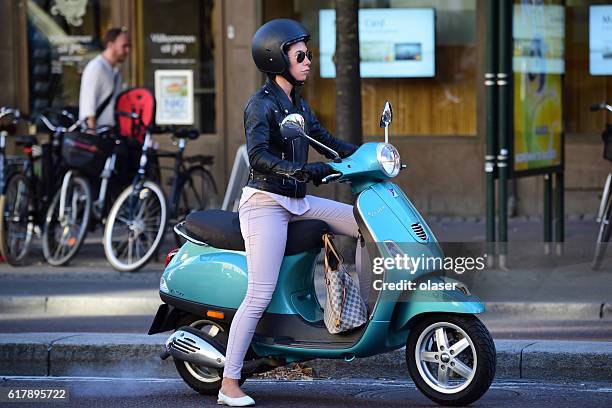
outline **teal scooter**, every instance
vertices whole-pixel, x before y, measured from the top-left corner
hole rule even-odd
[[[487,329],[475,315],[484,312],[484,304],[461,283],[430,268],[414,266],[410,273],[400,264],[374,262],[379,268],[371,268],[374,278],[368,299],[369,318],[365,324],[348,332],[330,335],[323,322],[323,310],[315,293],[314,271],[322,246],[322,236],[328,229],[325,221],[304,220],[290,223],[286,250],[273,298],[258,325],[244,362],[242,382],[252,374],[267,371],[286,364],[320,358],[351,360],[383,353],[404,347],[408,371],[415,384],[428,398],[442,405],[465,405],[477,400],[487,391],[494,377],[496,362],[495,346]],[[161,358],[172,356],[179,374],[190,387],[202,394],[216,396],[221,384],[229,326],[247,290],[247,265],[237,213],[215,210],[190,213],[185,221],[175,226],[175,232],[188,240],[181,248],[168,254],[165,270],[160,281],[160,295],[162,302],[148,334],[174,331],[166,342]],[[391,105],[387,102],[381,118],[381,125],[385,130],[385,143],[365,143],[351,156],[341,160],[334,151],[336,159],[330,164],[337,172],[323,181],[349,182],[356,197],[354,211],[368,256],[383,260],[399,258],[406,255],[443,257],[442,252],[430,228],[401,189],[390,181],[403,168],[398,151],[388,141],[388,128],[392,119]],[[283,120],[282,127],[293,131],[315,143],[304,131],[302,116],[293,113]],[[415,291],[406,286],[407,277],[416,285],[426,284],[426,290]]]

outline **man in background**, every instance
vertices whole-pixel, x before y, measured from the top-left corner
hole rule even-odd
[[[111,28],[105,35],[103,41],[104,51],[88,63],[83,72],[81,79],[79,106],[79,119],[86,119],[86,123],[91,132],[95,132],[96,127],[103,126],[111,126],[115,125],[114,116],[114,107],[116,97],[121,90],[122,80],[118,65],[124,61],[129,54],[131,46],[126,28]]]

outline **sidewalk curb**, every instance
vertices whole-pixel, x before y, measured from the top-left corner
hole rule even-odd
[[[487,302],[485,314],[499,316],[512,316],[523,315],[532,318],[546,318],[555,317],[563,320],[576,319],[598,320],[601,319],[612,319],[612,303],[584,303],[572,302],[564,303],[558,302],[554,303],[538,302]]]
[[[15,333],[11,334],[0,334],[0,375],[57,376],[132,377],[178,378],[172,358],[163,361],[158,357],[168,334],[149,336],[142,334],[62,333]],[[612,381],[612,342],[540,341],[516,340],[499,340],[495,342],[497,350],[497,367],[496,378],[507,379],[558,380],[573,381]],[[408,378],[404,348],[392,352],[348,362],[341,360],[313,360],[304,364],[313,368],[317,378]]]
[[[0,297],[0,314],[11,315],[43,314],[54,315],[108,316],[127,315],[154,315],[158,307],[162,302],[156,294],[149,297],[136,297],[84,296],[80,295],[72,296],[12,296]],[[531,317],[567,319],[612,320],[612,302],[604,303],[555,303],[533,302],[486,302],[486,315],[498,317],[523,315]]]
[[[104,296],[84,296],[80,295],[72,296],[12,296],[0,297],[0,314],[13,314],[17,315],[38,314],[61,315],[99,316],[122,315],[138,315],[149,314],[153,316],[162,302],[155,292],[155,296],[147,297],[130,297],[124,296],[120,297]]]

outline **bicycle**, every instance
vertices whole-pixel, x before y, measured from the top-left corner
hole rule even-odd
[[[39,144],[36,136],[15,136],[15,142],[17,146],[22,146],[25,159],[21,170],[12,174],[7,180],[4,190],[3,198],[0,203],[0,250],[9,264],[16,266],[23,264],[29,252],[34,234],[40,233],[44,213],[55,190],[57,177],[61,168],[61,159],[59,153],[59,148],[63,134],[72,131],[78,126],[77,122],[68,127],[54,124],[44,113],[37,118],[49,129],[49,142]],[[66,119],[73,121],[74,117],[66,111],[61,111],[58,116],[62,116]],[[19,114],[17,120],[29,120],[25,115]]]
[[[110,264],[117,270],[121,272],[133,272],[145,265],[156,253],[162,241],[168,218],[168,210],[165,196],[158,182],[159,178],[159,168],[149,165],[156,162],[155,150],[152,137],[151,126],[145,126],[145,135],[141,151],[138,170],[130,186],[126,187],[118,196],[111,208],[106,219],[103,238],[103,243],[105,255]],[[140,115],[133,113],[132,120],[142,120]]]
[[[612,172],[610,172],[607,177],[606,181],[604,185],[603,193],[598,212],[596,221],[600,224],[597,235],[594,256],[591,266],[594,270],[599,269],[603,261],[607,245],[610,239],[612,231],[611,217],[612,213]],[[606,124],[606,128],[602,134],[602,138],[604,143],[604,159],[612,161],[612,124]],[[590,111],[605,111],[612,112],[612,106],[604,102],[590,107]]]
[[[112,128],[108,127],[99,127],[95,136],[90,136],[81,132],[77,132],[66,135],[62,141],[62,158],[64,163],[61,176],[61,184],[47,209],[42,230],[42,244],[43,254],[47,262],[53,266],[61,266],[66,264],[77,255],[91,226],[91,217],[100,219],[106,199],[106,191],[110,178],[113,173],[116,154],[113,150],[114,146],[120,145],[120,141],[111,136]],[[94,202],[92,192],[93,179],[101,179],[99,199]]]
[[[115,100],[115,116],[116,126],[98,128],[95,136],[80,132],[65,138],[62,145],[62,156],[66,164],[58,194],[48,209],[43,231],[43,252],[47,261],[52,265],[65,265],[77,254],[87,234],[88,229],[94,229],[98,223],[105,223],[109,203],[113,202],[129,181],[122,176],[130,174],[132,169],[126,169],[131,161],[128,156],[131,151],[141,150],[145,131],[152,121],[155,110],[154,98],[151,92],[144,88],[132,88],[120,93]],[[84,204],[83,217],[78,220],[72,212],[65,210],[71,202],[69,191],[77,184],[82,192],[81,200]],[[155,178],[154,171],[145,163],[139,168]],[[97,200],[93,198],[92,190],[98,188]],[[122,157],[122,152],[126,152],[126,157]],[[72,234],[76,229],[78,234]]]
[[[146,264],[157,251],[162,242],[168,220],[182,220],[192,211],[216,207],[218,200],[216,184],[210,173],[204,166],[213,164],[213,157],[203,155],[183,156],[187,140],[196,140],[199,136],[199,131],[195,129],[156,128],[154,133],[172,133],[174,142],[178,147],[177,152],[163,152],[149,149],[152,145],[152,127],[147,127],[139,171],[132,184],[120,194],[110,211],[106,222],[103,241],[106,256],[113,267],[119,271],[134,271]],[[169,206],[158,183],[161,178],[158,158],[173,158],[174,162],[170,193]],[[146,172],[143,167],[152,161],[153,165],[149,170],[149,179],[145,178]],[[140,248],[143,244],[148,245],[148,250],[144,251]],[[182,239],[175,235],[175,239],[179,244]]]
[[[6,155],[6,139],[9,134],[9,132],[14,134],[17,123],[22,120],[21,113],[18,109],[14,109],[6,107],[1,107],[0,110],[0,208],[4,208],[4,203],[6,199],[5,191],[6,182],[11,176],[13,174],[18,171],[14,169],[14,163],[10,162]],[[0,216],[0,235],[5,227],[4,218]],[[3,245],[0,245],[0,254],[4,259],[8,258],[3,250]],[[10,124],[6,124],[6,118],[10,118]]]
[[[178,147],[177,152],[157,152],[157,158],[174,158],[174,164],[172,168],[173,174],[169,181],[170,188],[169,199],[169,217],[172,225],[184,220],[189,213],[218,207],[218,194],[216,184],[212,175],[205,167],[213,164],[215,157],[208,155],[183,156],[187,140],[195,140],[200,137],[200,132],[196,129],[183,128],[179,129],[169,128],[158,128],[155,133],[171,133],[174,145]],[[174,232],[175,241],[178,247],[186,241]]]

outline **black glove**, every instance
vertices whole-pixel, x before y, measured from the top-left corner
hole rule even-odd
[[[307,163],[302,167],[301,171],[308,176],[308,181],[312,181],[315,186],[319,186],[322,182],[322,179],[327,176],[336,172],[327,164],[323,162],[316,162],[314,163]]]

